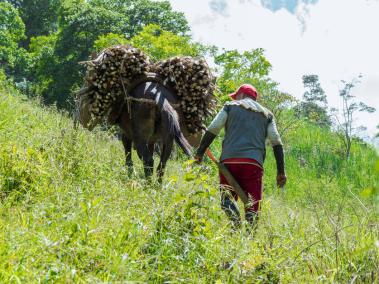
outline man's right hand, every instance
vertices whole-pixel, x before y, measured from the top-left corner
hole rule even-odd
[[[276,179],[277,181],[277,186],[282,187],[286,184],[287,178],[285,174],[278,174]]]
[[[202,163],[203,157],[203,156],[196,154],[194,157],[195,162],[199,164]]]

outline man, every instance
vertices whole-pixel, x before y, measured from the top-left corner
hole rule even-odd
[[[245,217],[247,222],[253,227],[258,216],[259,204],[262,198],[262,187],[263,165],[266,153],[265,146],[266,137],[268,138],[273,148],[277,166],[277,185],[283,187],[286,182],[286,178],[284,166],[284,153],[281,139],[276,127],[275,119],[272,113],[256,101],[258,96],[256,89],[252,85],[246,84],[242,84],[236,92],[229,95],[234,101],[225,104],[209,126],[201,141],[194,159],[201,163],[204,153],[219,133],[221,129],[225,127],[225,136],[222,145],[222,152],[220,161],[225,165],[238,183],[252,201],[252,202],[245,207]],[[237,200],[237,195],[229,185],[225,177],[220,172],[221,202],[221,206],[233,224],[235,228],[240,227],[240,214],[238,208],[232,199]]]

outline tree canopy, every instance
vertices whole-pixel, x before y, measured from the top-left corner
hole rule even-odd
[[[218,71],[222,73],[218,79],[218,85],[223,93],[232,93],[241,83],[251,83],[259,89],[261,89],[259,85],[266,79],[268,79],[268,75],[271,69],[271,65],[268,60],[264,56],[264,50],[260,48],[240,53],[236,50],[225,51],[215,57],[215,62],[219,67]]]
[[[303,101],[298,105],[296,110],[297,116],[305,118],[311,122],[316,124],[320,126],[329,128],[332,124],[328,113],[327,104],[327,100],[326,95],[320,84],[318,75],[311,74],[313,75],[304,75],[302,78],[305,91],[303,95]]]
[[[22,43],[23,47],[27,47],[29,43],[31,38],[37,36],[42,35],[46,35],[57,30],[57,26],[58,12],[60,7],[61,1],[59,0],[8,0],[8,2],[14,5],[19,11],[21,17],[24,23],[26,28],[25,32],[26,36]]]
[[[171,10],[173,9],[169,1],[134,0],[91,0],[90,3],[98,6],[105,7],[110,10],[114,11],[118,11],[126,17],[128,23],[125,27],[125,34],[127,38],[131,38],[141,31],[145,25],[153,24],[157,24],[164,30],[172,32],[179,35],[187,35],[190,30],[189,25],[183,13]]]
[[[190,37],[186,36],[181,36],[177,35],[172,32],[164,30],[163,28],[156,24],[152,24],[147,26],[138,34],[131,39],[131,43],[136,47],[140,48],[152,58],[155,60],[159,60],[167,58],[178,55],[197,56],[200,54],[200,45],[192,43]]]

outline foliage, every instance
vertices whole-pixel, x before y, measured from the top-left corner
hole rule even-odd
[[[25,25],[26,41],[23,41],[23,47],[27,48],[29,44],[31,38],[41,35],[47,35],[51,32],[55,32],[57,29],[57,21],[59,8],[62,0],[6,0],[11,3],[18,8],[21,17]]]
[[[160,26],[153,24],[144,27],[142,31],[129,40],[124,35],[111,33],[106,35],[102,35],[94,42],[94,50],[99,51],[110,46],[120,44],[127,44],[129,43],[145,52],[154,62],[162,59],[166,59],[173,56],[183,55],[190,56],[198,56],[207,49],[198,44],[192,43],[189,37],[177,35],[171,32],[163,30]]]
[[[81,84],[82,68],[77,62],[86,60],[92,51],[94,42],[100,35],[112,32],[116,33],[121,30],[127,25],[126,18],[120,13],[108,10],[102,7],[94,6],[87,3],[82,3],[82,1],[66,1],[62,6],[60,21],[59,23],[60,29],[57,36],[55,51],[55,55],[59,64],[53,72],[53,79],[52,83],[49,87],[49,92],[45,93],[44,97],[47,103],[57,102],[58,106],[63,106],[68,107],[71,101],[70,96],[71,92]]]
[[[33,87],[33,91],[37,94],[41,94],[47,91],[51,85],[53,81],[53,75],[59,63],[55,55],[55,49],[57,38],[57,34],[51,34],[47,36],[42,36],[32,37],[30,42],[29,49],[30,62],[29,66],[28,75],[30,81],[34,82]]]
[[[318,75],[305,75],[302,77],[303,81],[304,87],[308,89],[309,90],[306,90],[303,96],[305,102],[311,102],[321,104],[325,106],[327,105],[327,99],[325,93],[320,84],[319,80]]]
[[[25,26],[20,17],[17,9],[14,8],[11,4],[4,2],[0,2],[0,64],[5,70],[7,74],[12,74],[16,65],[25,54],[23,49],[20,49],[18,45],[21,40],[25,38]]]
[[[91,4],[97,5],[114,11],[118,11],[126,17],[128,18],[128,23],[125,27],[125,35],[130,38],[141,32],[144,26],[151,24],[158,24],[163,30],[172,32],[172,33],[180,35],[187,35],[190,29],[187,20],[182,12],[173,11],[169,1],[136,0],[90,0]]]
[[[140,162],[136,162],[137,172],[129,178],[124,166],[124,153],[120,142],[112,134],[101,131],[89,132],[80,128],[76,129],[67,115],[45,107],[16,93],[0,84],[0,236],[0,282],[65,282],[121,282],[252,283],[313,283],[317,282],[338,283],[375,283],[379,281],[378,214],[378,171],[377,156],[369,145],[356,143],[352,147],[353,156],[348,162],[340,151],[340,141],[329,131],[308,123],[300,124],[296,131],[289,133],[286,148],[286,168],[289,179],[284,195],[279,194],[275,186],[276,167],[270,150],[265,165],[265,191],[259,226],[251,237],[243,231],[232,232],[219,203],[218,180],[215,167],[210,162],[196,168],[188,162],[170,160],[163,187],[142,180],[143,173]],[[220,144],[213,144],[212,148],[220,148]]]
[[[325,93],[320,84],[319,79],[317,75],[305,75],[302,77],[304,86],[306,90],[303,96],[303,100],[300,104],[295,107],[296,112],[298,117],[303,117],[316,124],[322,127],[326,127],[330,128],[331,124],[331,120],[328,114],[327,107],[327,101]]]
[[[321,127],[325,127],[330,128],[331,124],[331,120],[328,113],[326,108],[322,107],[315,103],[302,101],[295,108],[297,115],[298,118],[302,117],[307,119],[312,122]]]
[[[58,36],[57,48],[56,52],[59,57],[63,59],[72,58],[84,59],[92,49],[94,41],[101,35],[104,35],[111,32],[116,33],[123,30],[123,27],[128,24],[127,19],[120,13],[115,11],[111,11],[103,7],[93,6],[84,3],[77,7],[78,4],[72,4],[68,1],[63,7],[60,23],[61,30]]]
[[[190,37],[182,36],[177,35],[169,31],[165,31],[159,26],[154,24],[146,26],[142,31],[131,39],[132,45],[143,50],[147,54],[154,60],[157,61],[162,59],[166,59],[173,56],[183,55],[190,56],[194,56],[194,57],[199,55],[199,46],[191,42]]]
[[[0,92],[4,93],[5,92],[9,92],[8,89],[8,88],[13,85],[9,82],[9,80],[6,75],[4,70],[2,69],[0,69]]]
[[[262,89],[258,86],[265,83],[263,80],[267,77],[271,69],[271,65],[268,60],[264,56],[264,50],[259,48],[260,49],[254,49],[250,51],[246,51],[241,54],[236,50],[225,51],[219,55],[215,57],[215,62],[219,68],[220,75],[218,79],[218,86],[223,94],[233,92],[243,83],[252,83],[258,90]]]
[[[111,46],[117,45],[121,45],[126,44],[129,42],[124,35],[112,33],[109,33],[105,35],[100,35],[96,41],[95,39],[94,46],[94,50],[97,52],[99,52],[104,49]]]

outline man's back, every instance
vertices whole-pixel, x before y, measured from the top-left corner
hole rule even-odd
[[[228,115],[225,125],[225,136],[223,142],[223,147],[221,160],[232,158],[249,158],[257,160],[262,165],[265,158],[265,142],[267,135],[267,128],[272,116],[266,117],[264,113],[251,110],[239,105],[226,105],[224,108]]]

